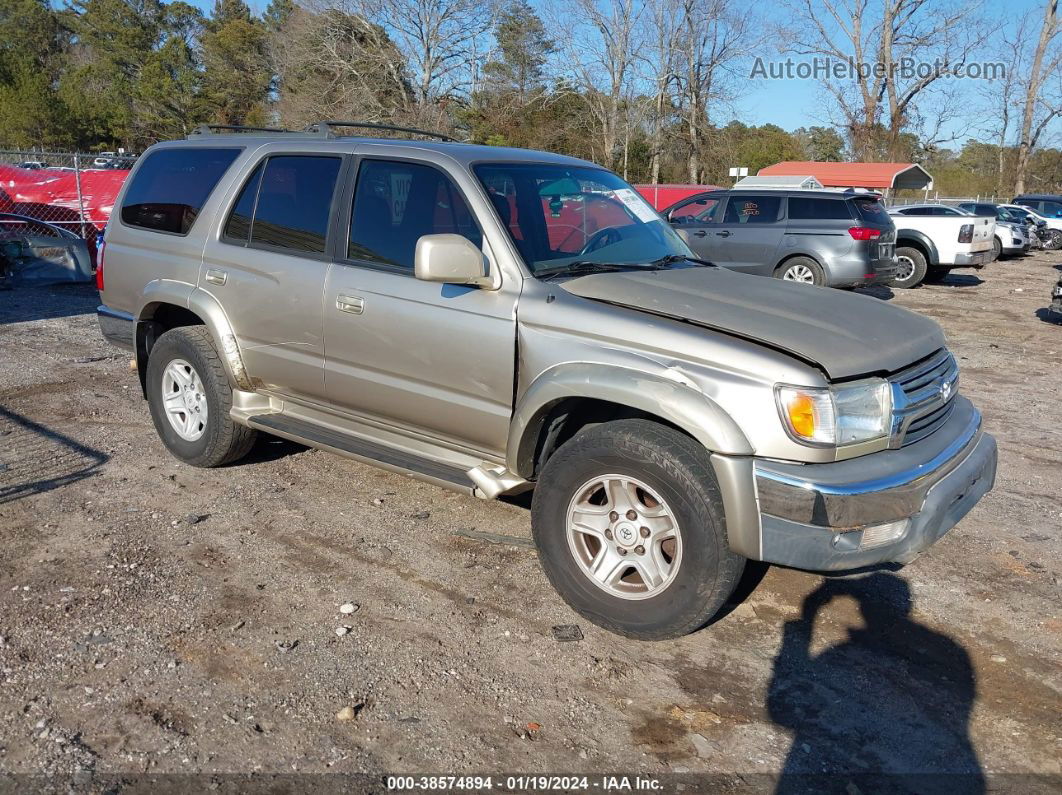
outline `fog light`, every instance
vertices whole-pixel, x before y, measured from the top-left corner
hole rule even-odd
[[[896,540],[904,535],[909,524],[908,518],[898,521],[867,527],[863,531],[860,548],[865,549],[876,547]]]

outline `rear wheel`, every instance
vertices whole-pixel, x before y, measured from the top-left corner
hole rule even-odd
[[[229,414],[232,404],[232,392],[220,357],[206,328],[202,326],[188,326],[170,330],[161,335],[151,349],[147,365],[146,380],[149,408],[157,433],[170,452],[185,463],[200,467],[216,467],[242,458],[253,447],[256,431],[233,422]]]
[[[896,251],[898,266],[897,275],[891,280],[890,285],[897,288],[906,289],[915,287],[922,283],[926,276],[928,266],[925,257],[918,249],[911,247],[898,247]]]
[[[825,285],[826,281],[825,274],[821,266],[810,257],[794,257],[778,267],[775,272],[775,277],[783,280],[819,286]]]
[[[611,422],[584,429],[555,452],[547,461],[535,490],[532,507],[532,529],[542,564],[553,586],[572,608],[593,623],[620,634],[646,640],[678,637],[702,627],[720,608],[733,591],[744,567],[744,559],[729,550],[721,498],[707,453],[696,441],[676,430],[647,420],[632,419]]]

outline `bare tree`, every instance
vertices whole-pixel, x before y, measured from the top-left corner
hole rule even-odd
[[[484,34],[491,25],[493,4],[475,0],[352,0],[361,16],[375,23],[388,33],[407,60],[413,77],[413,91],[418,106],[423,110],[459,95],[463,96],[469,93],[475,72],[472,68],[482,53]]]
[[[948,74],[963,70],[971,54],[989,34],[973,26],[980,18],[976,11],[978,3],[919,0],[791,0],[788,5],[797,25],[795,29],[784,31],[792,41],[782,49],[791,53],[823,57],[834,64],[855,63],[852,76],[856,91],[850,82],[827,75],[823,84],[840,109],[853,153],[858,159],[872,159],[880,153],[897,160],[904,146],[902,135],[916,114],[919,102],[929,96],[929,90]]]
[[[635,62],[641,42],[640,26],[644,5],[636,0],[555,0],[547,13],[554,30],[565,31],[565,37],[558,37],[558,50],[565,75],[584,96],[591,113],[599,124],[604,164],[612,168],[624,159],[629,146],[629,120],[625,118],[635,99],[637,71]]]
[[[1058,0],[1046,0],[1039,37],[1027,70],[1020,70],[1024,77],[1024,99],[1016,166],[1014,190],[1017,195],[1024,192],[1031,155],[1051,121],[1062,113],[1059,88],[1062,51],[1058,45],[1060,29],[1057,13]]]
[[[751,12],[746,9],[735,9],[725,0],[680,0],[682,29],[679,38],[678,62],[685,68],[678,70],[681,110],[688,140],[687,172],[690,183],[699,183],[705,176],[704,150],[713,106],[726,103],[732,97],[735,69],[760,42]]]
[[[651,183],[659,184],[664,152],[664,129],[667,122],[672,116],[676,104],[674,98],[677,88],[676,59],[681,35],[684,28],[684,0],[650,0],[648,13],[650,33],[641,63],[648,84],[652,86],[652,92],[648,100],[650,107],[645,108],[649,130]]]
[[[384,30],[357,13],[349,0],[329,0],[295,8],[286,21],[273,48],[273,58],[279,85],[277,107],[284,124],[299,126],[315,120],[334,118],[351,118],[374,121],[408,117],[412,110],[413,97],[402,56]]]

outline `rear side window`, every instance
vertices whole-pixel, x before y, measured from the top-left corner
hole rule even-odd
[[[120,214],[122,222],[127,225],[156,231],[185,235],[192,227],[200,210],[223,175],[242,150],[235,148],[218,148],[184,147],[160,150],[149,154],[137,171],[123,200]]]
[[[755,224],[769,224],[777,221],[781,204],[781,197],[775,196],[733,194],[729,197],[724,216],[724,223]]]
[[[856,207],[860,216],[865,222],[872,223],[891,223],[891,220],[884,206],[875,198],[859,198],[852,200]]]
[[[256,168],[241,189],[224,227],[224,237],[233,242],[319,254],[325,253],[332,201],[343,158],[335,156],[278,155],[270,157]]]
[[[790,219],[797,220],[851,220],[851,216],[845,200],[839,199],[800,197],[789,197],[788,202],[788,214]]]

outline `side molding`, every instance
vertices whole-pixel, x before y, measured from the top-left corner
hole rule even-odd
[[[529,477],[533,471],[536,444],[544,422],[552,408],[562,400],[583,397],[608,401],[661,417],[686,431],[710,451],[733,455],[752,455],[752,447],[733,419],[688,379],[671,367],[654,376],[641,370],[609,365],[579,362],[557,365],[541,373],[523,394],[515,410],[507,444],[507,469],[521,477]]]

